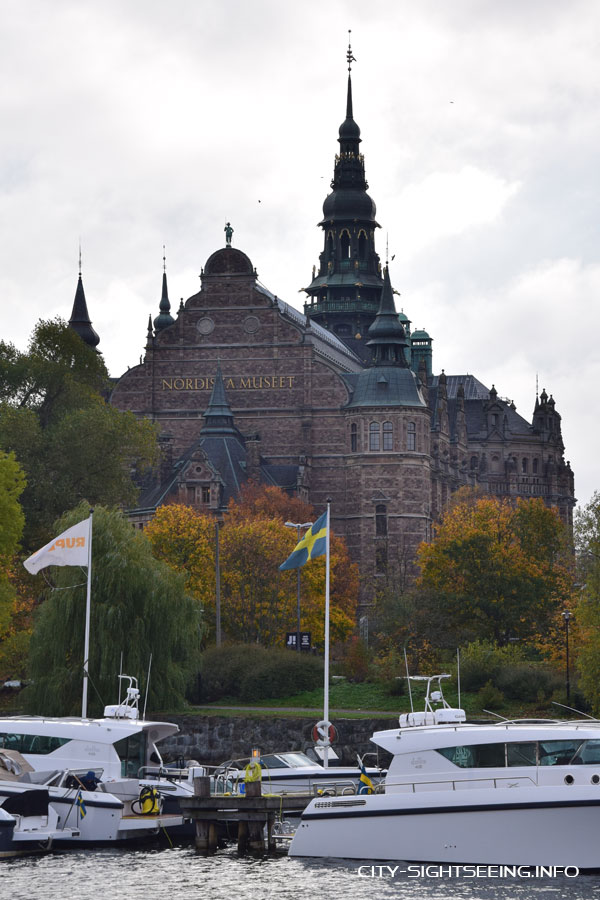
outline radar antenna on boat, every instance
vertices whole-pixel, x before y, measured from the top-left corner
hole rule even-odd
[[[105,718],[113,718],[120,719],[124,718],[139,719],[139,711],[138,707],[140,694],[136,677],[125,675],[118,675],[119,680],[126,680],[130,683],[126,689],[126,695],[124,700],[116,705],[105,706],[104,713]]]
[[[410,687],[410,682],[426,682],[426,689],[423,712],[414,712],[411,707],[411,712],[400,716],[400,727],[422,725],[454,724],[466,721],[466,716],[463,709],[451,707],[444,697],[441,683],[443,679],[448,679],[452,676],[446,673],[430,676],[406,675]]]

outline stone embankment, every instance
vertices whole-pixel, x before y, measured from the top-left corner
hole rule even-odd
[[[304,750],[313,746],[312,731],[318,717],[267,717],[182,715],[184,716],[165,716],[163,720],[177,723],[180,733],[160,742],[161,756],[168,762],[180,759],[194,759],[208,765],[218,765],[226,760],[247,757],[255,746],[264,754],[280,751]],[[361,755],[377,753],[377,747],[369,740],[374,731],[397,727],[398,721],[397,716],[368,719],[347,719],[330,716],[337,732],[334,748],[344,764],[356,765],[356,753]],[[379,764],[387,766],[390,756],[379,749]],[[365,760],[368,765],[375,765],[376,757],[372,755]]]

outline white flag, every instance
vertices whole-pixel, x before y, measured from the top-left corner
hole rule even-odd
[[[50,565],[60,565],[87,566],[90,536],[90,519],[88,518],[73,526],[58,536],[28,558],[24,563],[25,568],[32,574],[36,574],[41,569]]]

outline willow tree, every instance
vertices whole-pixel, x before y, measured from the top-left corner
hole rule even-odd
[[[201,626],[200,606],[186,591],[184,577],[153,556],[147,537],[134,530],[121,513],[100,508],[95,509],[93,517],[89,709],[92,715],[100,713],[104,704],[116,702],[122,657],[122,671],[138,678],[143,691],[151,658],[151,672],[148,697],[149,709],[179,708],[184,702],[186,689],[197,667]],[[35,623],[30,648],[30,675],[33,682],[26,691],[26,703],[29,711],[48,715],[76,713],[80,708],[87,570],[73,567],[44,569],[37,577],[43,585],[42,576],[48,581]],[[89,515],[89,506],[81,504],[56,523],[56,535]]]

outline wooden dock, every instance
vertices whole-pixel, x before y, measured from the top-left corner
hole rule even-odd
[[[184,815],[192,818],[195,822],[195,845],[199,851],[211,851],[217,848],[219,823],[237,823],[237,838],[238,850],[241,854],[248,852],[255,853],[274,852],[278,849],[272,832],[276,818],[284,813],[301,812],[313,798],[313,794],[262,795],[261,781],[250,782],[245,785],[245,794],[227,795],[210,793],[210,779],[206,777],[194,778],[194,795],[188,798],[178,798]]]

